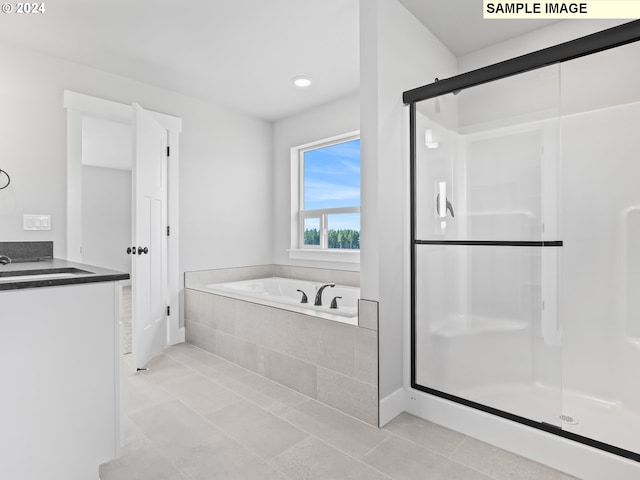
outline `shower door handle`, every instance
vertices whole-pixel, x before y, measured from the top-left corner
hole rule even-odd
[[[453,209],[451,202],[447,199],[445,197],[446,203],[446,211],[450,212],[452,218],[454,218],[455,217]],[[440,195],[439,192],[436,198],[436,210],[438,215],[440,215]]]

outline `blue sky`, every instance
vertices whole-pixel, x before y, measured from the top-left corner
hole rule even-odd
[[[304,210],[353,206],[360,206],[360,139],[350,141],[305,152],[304,157]],[[349,228],[359,230],[359,214],[347,214],[343,215],[330,215],[329,220],[329,229]]]
[[[360,139],[351,141],[308,151],[304,155],[304,183],[305,187],[304,204],[305,210],[351,206],[360,206]]]

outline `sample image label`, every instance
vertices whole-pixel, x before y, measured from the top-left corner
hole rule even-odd
[[[587,0],[575,2],[561,1],[538,1],[526,0],[517,2],[484,0],[483,11],[483,18],[488,19],[620,19],[640,19],[640,0]]]

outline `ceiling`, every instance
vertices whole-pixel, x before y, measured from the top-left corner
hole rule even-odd
[[[187,2],[172,0],[58,0],[46,3],[47,12],[37,15],[0,15],[0,40],[32,48],[73,61],[195,97],[217,102],[267,120],[275,120],[355,92],[359,90],[359,0],[191,0]],[[545,21],[482,21],[481,0],[399,0],[417,17],[457,56],[545,25]],[[305,90],[293,86],[291,79],[300,75],[312,77],[315,82]]]
[[[527,20],[483,19],[483,0],[398,0],[402,4],[428,28],[457,57],[518,36],[554,23],[559,20]]]

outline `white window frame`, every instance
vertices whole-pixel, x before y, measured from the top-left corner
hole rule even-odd
[[[291,247],[288,251],[290,258],[295,259],[322,260],[326,261],[356,263],[360,263],[360,250],[350,249],[328,249],[328,215],[346,213],[360,213],[360,206],[307,210],[303,210],[304,198],[304,153],[308,151],[354,140],[360,139],[360,131],[354,131],[291,148]],[[320,218],[320,245],[304,245],[304,221],[308,218]]]

